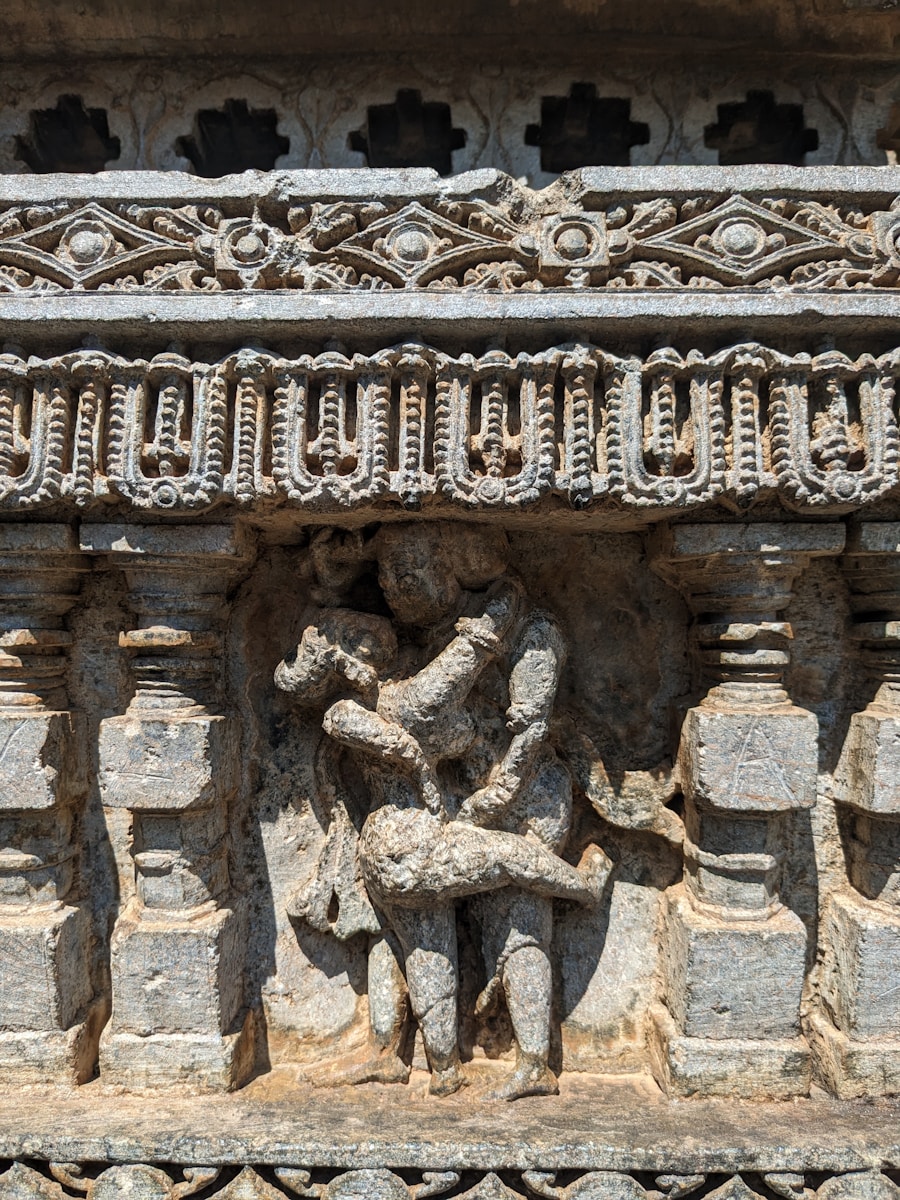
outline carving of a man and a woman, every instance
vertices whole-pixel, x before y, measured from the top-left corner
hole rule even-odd
[[[313,546],[321,575],[350,578],[374,562],[381,594],[392,617],[337,606],[324,609],[276,671],[276,684],[322,720],[316,774],[328,833],[315,875],[292,897],[291,914],[342,938],[369,935],[368,980],[371,1035],[368,1056],[323,1073],[323,1082],[404,1081],[410,1076],[405,1053],[408,1004],[418,1024],[431,1072],[431,1093],[448,1096],[467,1082],[459,1055],[456,903],[465,898],[477,912],[488,979],[475,1008],[483,1014],[505,998],[516,1046],[516,1067],[492,1095],[505,1099],[557,1092],[557,1081],[549,1065],[553,991],[550,953],[554,899],[598,905],[612,866],[599,846],[589,845],[576,867],[560,857],[571,827],[572,779],[547,737],[566,649],[554,617],[531,606],[521,583],[509,569],[505,535],[464,526],[424,523],[383,526],[373,538],[326,531]]]

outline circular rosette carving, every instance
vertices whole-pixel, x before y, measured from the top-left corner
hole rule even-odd
[[[544,222],[541,233],[540,250],[541,277],[549,283],[572,283],[575,272],[587,282],[598,283],[605,279],[609,268],[609,249],[604,216],[601,212],[553,216]]]
[[[388,1170],[380,1169],[362,1169],[345,1173],[332,1180],[323,1191],[321,1200],[409,1200],[409,1190],[400,1178]]]
[[[766,231],[756,221],[742,218],[723,221],[713,232],[710,238],[710,245],[724,258],[749,261],[761,255],[769,249]],[[780,235],[772,235],[775,249],[780,249],[786,240]]]
[[[98,220],[82,220],[74,223],[69,227],[60,240],[57,252],[59,258],[71,264],[79,270],[94,266],[114,256],[119,248],[111,230]]]
[[[449,248],[452,244],[449,239],[439,237],[435,231],[422,221],[408,221],[401,224],[383,239],[376,243],[375,249],[380,251],[388,258],[402,265],[404,270],[415,269]]]
[[[279,237],[276,231],[260,223],[247,220],[227,222],[220,233],[216,249],[215,262],[216,277],[226,286],[237,287],[265,286],[274,282],[278,273],[275,266]]]

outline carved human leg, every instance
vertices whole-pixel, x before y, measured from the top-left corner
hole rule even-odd
[[[842,1098],[900,1093],[900,991],[896,982],[900,954],[900,616],[900,524],[864,523],[849,532],[847,552],[843,559],[855,619],[852,633],[860,644],[877,690],[865,710],[853,715],[834,777],[834,793],[847,827],[848,883],[830,896],[822,916],[819,1004],[810,1015],[809,1034],[815,1053],[815,1070],[822,1084]]]
[[[455,908],[452,904],[435,904],[425,911],[391,908],[388,916],[404,951],[407,982],[412,1010],[419,1026],[432,1075],[430,1090],[433,1095],[446,1096],[455,1092],[468,1083],[460,1067],[458,1041],[458,964]]]
[[[657,1008],[653,1030],[655,1070],[662,1085],[674,1093],[789,1096],[808,1090],[810,1054],[800,1031],[800,1000],[807,962],[807,934],[801,918],[784,906],[780,893],[785,823],[793,813],[815,804],[818,761],[816,717],[792,704],[782,685],[792,631],[782,616],[791,601],[793,582],[813,556],[839,554],[844,542],[843,526],[758,524],[741,526],[681,525],[657,536],[651,550],[654,569],[682,590],[695,617],[692,633],[707,695],[687,712],[681,732],[678,765],[685,802],[685,870],[683,882],[668,891],[666,905],[664,1005]]]
[[[127,809],[133,817],[132,849],[137,889],[122,909],[111,943],[113,1012],[101,1046],[101,1072],[106,1081],[134,1086],[186,1083],[199,1088],[226,1089],[239,1085],[250,1067],[253,1049],[241,981],[244,969],[245,917],[242,902],[231,893],[228,865],[229,813],[236,786],[238,735],[233,721],[217,712],[221,688],[220,669],[228,591],[251,561],[249,546],[234,528],[215,526],[187,528],[94,525],[82,528],[83,548],[125,571],[138,627],[119,635],[121,644],[132,652],[135,692],[126,714],[101,721],[99,751],[101,796],[106,807]]]
[[[445,821],[425,810],[384,808],[368,819],[360,838],[360,859],[368,888],[381,900],[393,905],[419,909],[437,903],[513,886],[524,888],[541,896],[570,900],[588,906],[596,904],[602,895],[612,864],[599,846],[588,847],[577,869],[538,843],[517,834],[483,828],[460,821]]]
[[[85,792],[85,730],[79,714],[69,711],[66,688],[67,654],[71,639],[62,621],[76,599],[88,561],[80,554],[71,528],[55,524],[4,524],[0,526],[0,896],[0,1076],[12,1071],[21,1083],[81,1083],[90,1078],[96,1062],[98,1037],[107,1009],[106,999],[95,997],[91,976],[92,941],[91,920],[79,875],[77,833]]]
[[[511,1100],[530,1095],[549,1095],[558,1093],[558,1081],[549,1066],[553,984],[550,950],[553,924],[553,901],[509,887],[475,902],[482,933],[485,963],[491,978],[476,1007],[476,1011],[488,1011],[498,989],[502,987],[516,1045],[516,1062],[514,1071],[488,1094],[489,1099]]]

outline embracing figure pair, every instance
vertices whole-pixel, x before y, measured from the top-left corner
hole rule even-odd
[[[507,1099],[558,1091],[549,1063],[553,984],[550,954],[554,898],[594,906],[602,896],[612,865],[599,846],[588,846],[576,867],[560,857],[572,824],[572,787],[569,772],[549,743],[550,722],[564,659],[564,637],[551,614],[531,608],[521,582],[508,569],[505,536],[460,526],[384,525],[368,543],[359,535],[321,534],[313,550],[324,576],[341,577],[344,587],[371,562],[376,565],[378,587],[393,618],[340,606],[326,607],[276,671],[276,685],[323,715],[317,775],[328,812],[328,832],[316,876],[293,897],[291,913],[345,938],[365,931],[369,936],[369,999],[374,1053],[363,1063],[344,1064],[325,1074],[333,1082],[406,1080],[410,1069],[402,1057],[407,998],[422,1035],[435,1095],[449,1095],[467,1082],[459,1060],[456,904],[465,897],[477,912],[488,979],[475,1007],[483,1013],[505,998],[518,1052],[514,1071],[494,1095]],[[353,787],[362,781],[362,810],[353,811]]]

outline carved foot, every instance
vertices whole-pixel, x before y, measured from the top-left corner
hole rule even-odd
[[[589,896],[587,904],[592,907],[597,906],[601,903],[608,881],[614,865],[612,861],[599,846],[591,844],[587,847],[582,855],[578,868],[584,879]]]
[[[557,1077],[542,1061],[523,1060],[517,1066],[515,1070],[500,1087],[493,1089],[484,1096],[487,1101],[510,1101],[529,1096],[559,1095],[559,1087]]]
[[[429,1087],[430,1094],[437,1097],[444,1097],[449,1096],[469,1085],[469,1080],[463,1072],[458,1061],[440,1070],[433,1070]]]
[[[389,1051],[362,1062],[349,1056],[324,1065],[317,1074],[310,1079],[317,1087],[335,1087],[368,1083],[379,1083],[383,1084],[408,1083],[411,1069],[395,1052]]]

